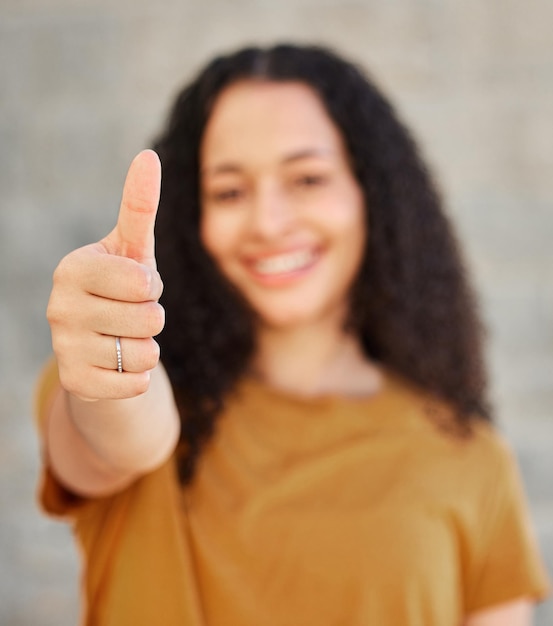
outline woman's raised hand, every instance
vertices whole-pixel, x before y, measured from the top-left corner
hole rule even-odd
[[[158,302],[162,292],[162,281],[156,269],[154,227],[161,187],[161,165],[157,154],[149,149],[136,156],[129,169],[124,187],[118,220],[114,229],[102,241],[74,250],[63,259],[54,272],[53,285],[46,315],[51,328],[53,348],[57,359],[61,384],[71,394],[86,400],[130,398],[142,394],[148,389],[151,371],[159,362],[159,347],[153,337],[161,332],[164,325],[164,310]],[[120,338],[122,374],[118,370],[116,337]]]

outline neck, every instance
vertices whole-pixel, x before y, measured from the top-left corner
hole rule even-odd
[[[291,328],[273,328],[263,327],[258,329],[256,354],[253,364],[254,375],[273,387],[304,396],[312,396],[331,393],[347,395],[371,395],[381,386],[381,375],[379,370],[365,355],[357,338],[343,330],[341,325],[323,320],[318,322]]]

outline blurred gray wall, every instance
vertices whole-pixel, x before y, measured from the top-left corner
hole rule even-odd
[[[155,133],[176,89],[214,53],[237,45],[287,39],[328,43],[366,66],[388,93],[417,136],[438,178],[467,250],[489,330],[493,391],[501,424],[518,452],[537,532],[551,572],[553,568],[553,106],[553,3],[548,0],[388,0],[234,0],[230,1],[110,0],[1,0],[0,13],[0,623],[5,626],[27,625],[70,626],[77,621],[78,563],[68,528],[38,514],[34,497],[39,452],[31,423],[31,388],[40,365],[51,349],[44,314],[53,268],[64,253],[107,234],[114,224],[123,180],[129,160]],[[553,624],[553,604],[547,603],[538,610],[538,625]]]

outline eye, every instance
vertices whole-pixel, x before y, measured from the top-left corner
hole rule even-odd
[[[228,188],[217,190],[212,191],[207,194],[209,200],[216,203],[223,204],[231,204],[238,201],[242,198],[244,194],[243,190],[234,187],[232,188]]]
[[[308,188],[321,186],[325,184],[329,180],[326,176],[318,174],[307,174],[299,177],[295,179],[295,183],[298,187],[303,188]]]

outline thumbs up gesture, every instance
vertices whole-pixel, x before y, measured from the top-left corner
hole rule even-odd
[[[62,386],[76,397],[87,400],[131,398],[147,391],[151,372],[159,362],[159,347],[153,337],[161,332],[164,325],[164,311],[158,301],[162,291],[162,281],[156,269],[154,227],[161,186],[161,165],[156,153],[147,149],[134,158],[127,174],[117,223],[114,229],[101,241],[78,249],[67,255],[56,268],[47,313]]]

